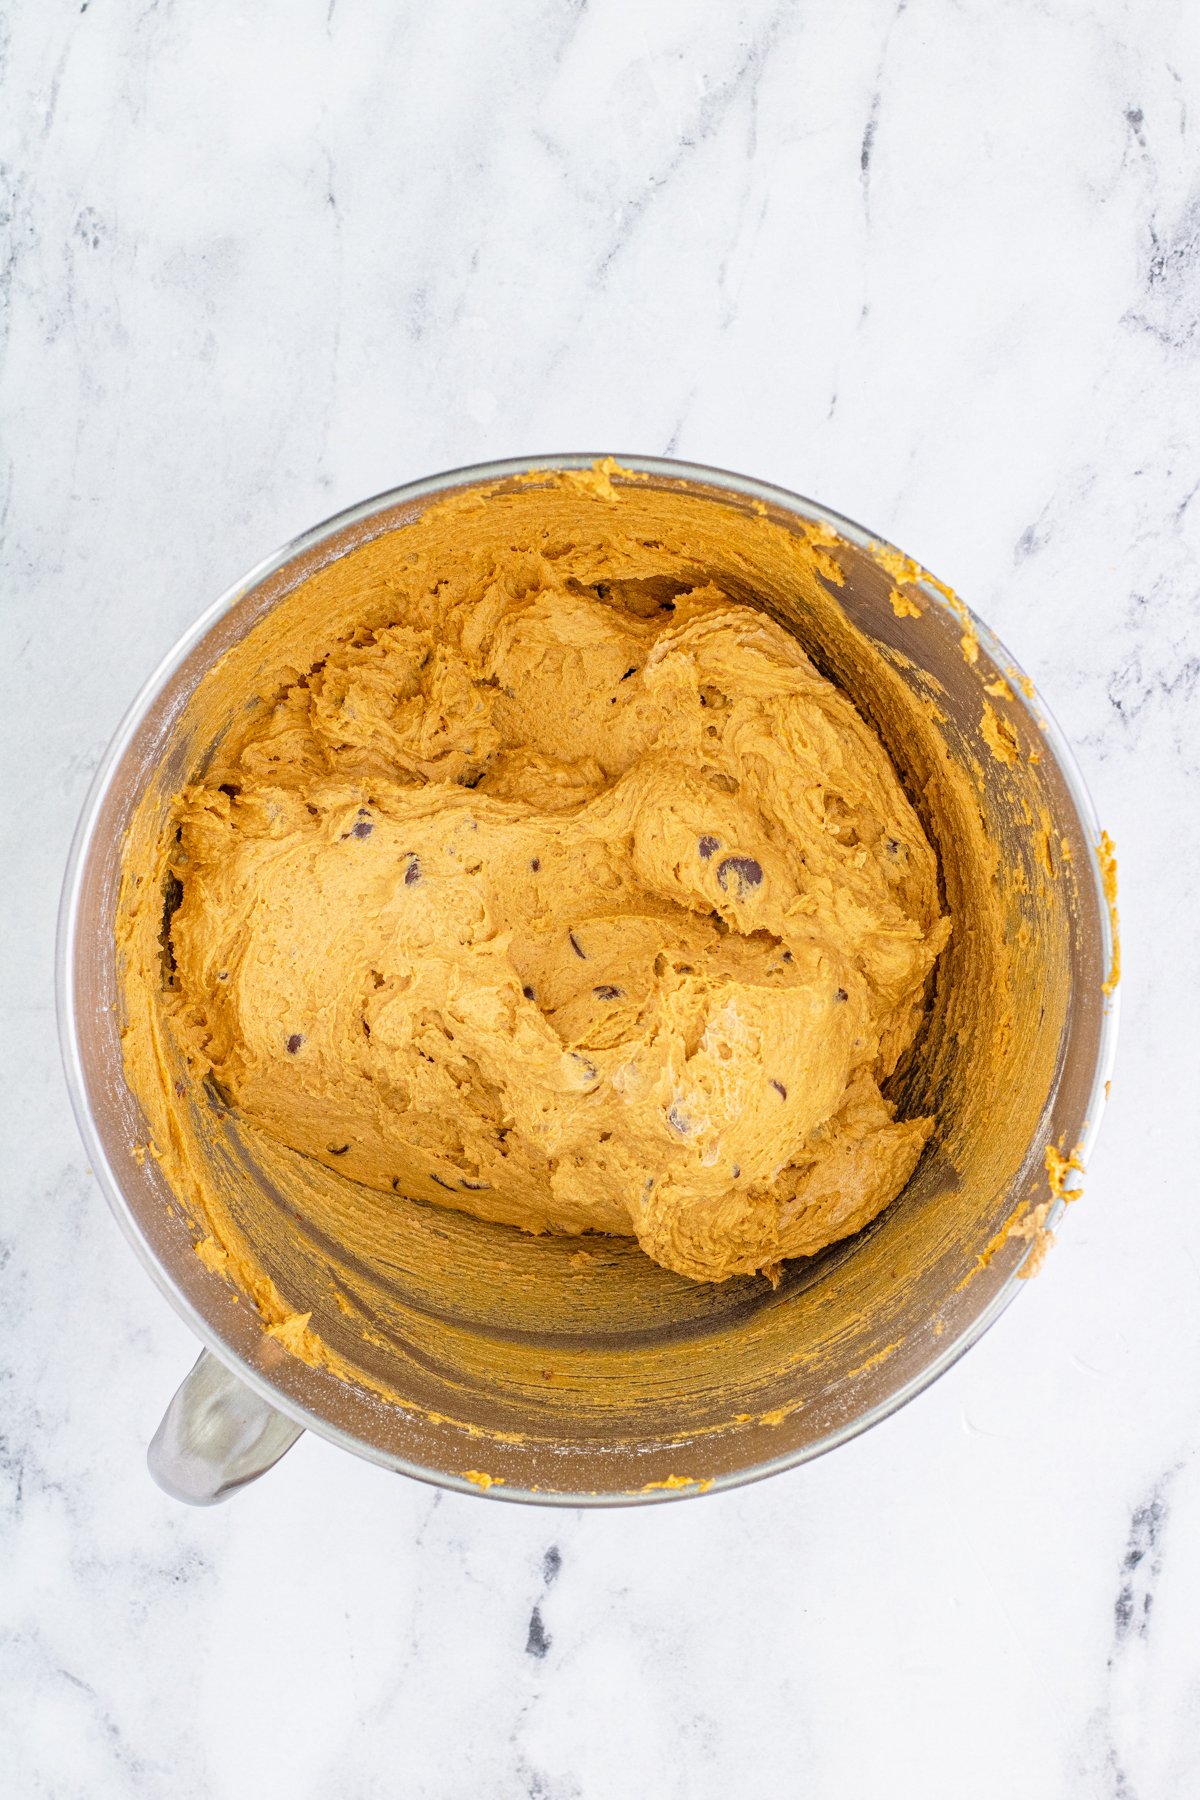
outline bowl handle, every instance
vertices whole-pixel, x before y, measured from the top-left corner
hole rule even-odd
[[[203,1351],[171,1401],[148,1448],[147,1459],[152,1478],[173,1498],[194,1505],[211,1505],[223,1500],[270,1469],[302,1435],[303,1428],[272,1408],[207,1351]]]

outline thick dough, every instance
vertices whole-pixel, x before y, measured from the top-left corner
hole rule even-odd
[[[565,560],[516,549],[477,561],[465,579],[397,594],[394,623],[313,647],[313,662],[179,801],[172,866],[183,892],[170,926],[175,975],[169,1006],[192,1067],[263,1129],[356,1181],[536,1231],[631,1233],[660,1264],[701,1281],[777,1267],[861,1228],[903,1188],[933,1127],[929,1118],[897,1120],[880,1090],[921,1024],[928,977],[951,928],[939,908],[935,855],[877,737],[782,627],[710,586],[672,593],[659,581],[580,582]]]

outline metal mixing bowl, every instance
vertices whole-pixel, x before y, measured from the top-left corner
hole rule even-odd
[[[199,1503],[219,1498],[269,1466],[305,1428],[395,1471],[496,1498],[576,1505],[661,1500],[755,1480],[833,1448],[910,1400],[977,1340],[1013,1297],[1030,1241],[1007,1228],[1047,1192],[1043,1152],[1050,1142],[1091,1158],[1115,1043],[1115,1002],[1102,991],[1114,947],[1096,852],[1099,830],[1077,768],[1043,703],[982,623],[978,661],[963,658],[964,615],[925,582],[919,617],[898,617],[879,539],[822,506],[752,480],[664,459],[624,458],[642,493],[669,492],[746,524],[765,517],[794,533],[817,524],[839,534],[841,616],[878,647],[899,680],[937,693],[947,751],[976,770],[980,826],[1001,857],[1034,872],[1027,817],[1040,814],[1064,856],[1032,908],[1033,944],[1016,1005],[1024,1049],[987,1103],[1003,1156],[944,1155],[933,1144],[901,1197],[859,1237],[787,1269],[777,1290],[758,1278],[702,1287],[653,1266],[630,1240],[590,1239],[587,1278],[577,1279],[578,1240],[539,1239],[411,1202],[399,1202],[401,1253],[387,1271],[338,1270],[341,1248],[317,1241],[298,1202],[245,1171],[242,1226],[287,1243],[283,1262],[266,1270],[364,1378],[346,1380],[288,1355],[222,1279],[197,1258],[187,1195],[173,1194],[155,1157],[134,1153],[147,1125],[122,1067],[120,976],[114,928],[129,823],[148,797],[165,819],[172,795],[204,761],[192,701],[215,664],[314,572],[418,518],[432,501],[470,489],[525,493],[531,470],[583,470],[595,459],[581,454],[486,465],[426,479],[351,508],[279,550],[220,598],[173,649],[134,702],[99,767],[70,852],[59,922],[58,1005],[67,1083],[88,1154],[115,1215],[149,1272],[207,1349],[175,1397],[151,1449],[151,1469],[168,1490]],[[822,667],[838,678],[840,645],[782,591],[757,587],[744,562],[727,579],[793,627]],[[954,1115],[954,1084],[981,1078],[978,1069],[945,1076],[936,1004],[907,1098]],[[981,683],[1003,681],[1006,713],[1023,749],[1015,770],[980,751]],[[379,1328],[360,1342],[330,1300],[330,1268],[358,1281]],[[463,1256],[496,1269],[489,1300],[462,1299],[453,1272]],[[955,933],[938,982],[969,982],[969,933]],[[888,742],[902,774],[910,774],[904,742]]]

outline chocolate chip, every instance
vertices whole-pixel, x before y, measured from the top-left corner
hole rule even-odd
[[[763,871],[761,865],[753,858],[742,856],[732,856],[724,859],[717,869],[717,881],[724,892],[733,892],[736,898],[743,899],[763,883]]]
[[[226,969],[218,972],[218,980],[223,981],[227,981],[229,978],[229,973]]]
[[[598,1080],[598,1070],[595,1064],[588,1058],[577,1052],[571,1052],[572,1058],[580,1065],[585,1081],[590,1082]]]
[[[895,856],[901,848],[899,840],[892,838],[888,838],[886,847],[889,855]]]
[[[341,1156],[347,1153],[351,1146],[347,1143],[339,1147],[331,1145],[327,1147],[327,1153],[334,1156]]]
[[[437,1173],[431,1172],[428,1178],[433,1182],[448,1191],[454,1191],[452,1185],[439,1176]]]
[[[532,1001],[536,999],[535,989],[530,985],[527,984],[522,987],[523,996],[528,1000]]]
[[[541,867],[540,859],[536,857],[531,859],[529,866],[532,872],[539,872]]]
[[[690,1119],[677,1101],[672,1105],[667,1114],[667,1121],[670,1127],[678,1134],[682,1136],[688,1135],[692,1129]]]
[[[368,818],[360,818],[354,825],[349,833],[343,835],[352,836],[357,839],[362,840],[370,836],[374,828],[373,822]]]
[[[701,859],[708,862],[720,847],[720,839],[706,833],[698,840],[698,852]]]
[[[612,1001],[623,997],[623,990],[618,987],[608,984],[604,984],[593,988],[594,997],[607,1001]]]
[[[792,964],[794,960],[793,953],[789,950],[785,949],[782,956],[782,961],[786,964]]]
[[[298,1033],[293,1033],[288,1037],[286,1045],[288,1054],[293,1056],[297,1054],[305,1041],[303,1035]]]
[[[391,1183],[392,1189],[398,1193],[401,1189],[401,1182],[399,1177],[391,1177]]]
[[[403,879],[405,885],[414,885],[422,879],[422,871],[419,859],[416,855],[410,853]]]
[[[771,1077],[769,1085],[776,1090],[782,1100],[786,1101],[787,1097],[787,1089],[781,1082]]]
[[[633,676],[637,671],[637,666],[633,666],[626,670],[621,679],[622,682],[627,680]]]
[[[580,959],[587,960],[587,956],[575,934],[572,931],[569,935],[569,941],[575,953]]]
[[[177,1096],[181,1097],[186,1094],[186,1083],[180,1079],[174,1080],[174,1090]]]
[[[478,1181],[474,1181],[466,1178],[462,1178],[459,1183],[462,1188],[474,1191],[483,1191],[488,1189],[489,1184]]]
[[[740,1165],[734,1164],[731,1173],[733,1179],[739,1179],[741,1174]]]
[[[848,999],[848,993],[844,988],[838,987],[835,991],[835,1000],[838,1002],[846,1002]]]

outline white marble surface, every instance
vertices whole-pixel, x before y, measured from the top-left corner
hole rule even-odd
[[[1145,0],[805,0],[798,4],[417,0],[11,0],[0,23],[7,347],[0,384],[0,507],[3,517],[4,957],[0,1535],[0,1791],[25,1798],[593,1800],[780,1794],[814,1800],[1189,1800],[1200,1790],[1200,1233],[1196,1193],[1200,703],[1200,16]],[[1042,1274],[970,1357],[902,1414],[820,1463],[747,1491],[639,1513],[551,1515],[422,1489],[306,1438],[266,1481],[215,1513],[184,1511],[151,1487],[141,1452],[194,1345],[134,1262],[85,1167],[59,1070],[51,996],[54,906],[71,827],[106,739],[141,678],[205,604],[263,552],[344,503],[423,472],[490,456],[578,448],[676,452],[788,484],[870,523],[956,585],[1035,673],[1072,739],[1122,857],[1126,971],[1118,1080],[1086,1191]]]

